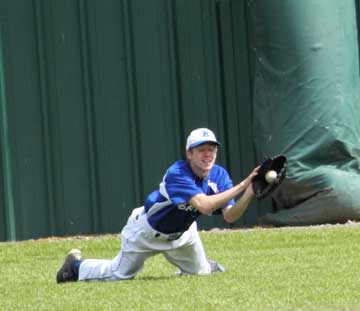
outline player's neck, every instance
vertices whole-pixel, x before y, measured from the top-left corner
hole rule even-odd
[[[192,171],[195,175],[201,179],[206,179],[208,176],[210,172],[210,170],[203,170],[197,167],[190,164],[190,166],[192,170]]]

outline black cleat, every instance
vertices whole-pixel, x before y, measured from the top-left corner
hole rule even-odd
[[[72,249],[68,254],[66,257],[64,262],[62,266],[57,273],[56,278],[57,283],[61,283],[73,281],[77,281],[78,280],[78,276],[73,273],[72,268],[73,264],[77,261],[82,260],[81,253],[81,251],[77,249]]]

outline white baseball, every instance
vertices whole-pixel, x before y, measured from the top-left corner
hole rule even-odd
[[[265,180],[269,183],[272,183],[277,177],[277,172],[273,170],[271,170],[267,172],[265,176]]]

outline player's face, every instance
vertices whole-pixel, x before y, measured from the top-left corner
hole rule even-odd
[[[196,175],[202,178],[207,177],[214,164],[216,160],[217,152],[217,146],[212,144],[204,144],[197,147],[190,149],[187,153],[187,157],[190,163],[191,168]]]

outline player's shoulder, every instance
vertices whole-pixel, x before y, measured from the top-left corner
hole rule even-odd
[[[229,174],[227,170],[222,166],[217,164],[215,164],[212,169],[210,173],[210,179],[217,180],[225,179],[229,178]]]
[[[186,175],[191,172],[190,166],[187,160],[179,160],[175,162],[168,168],[167,173],[167,175],[171,175],[173,174],[177,175],[180,174],[184,174]]]
[[[173,181],[183,181],[187,180],[189,181],[194,179],[194,175],[191,170],[189,162],[186,160],[179,160],[172,164],[168,169],[164,177],[164,181],[168,182]]]
[[[228,174],[227,170],[222,166],[218,164],[214,164],[213,169],[212,167],[212,172],[218,174]]]

